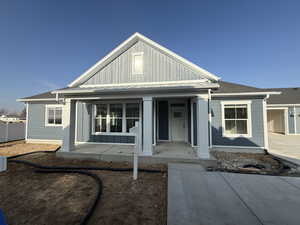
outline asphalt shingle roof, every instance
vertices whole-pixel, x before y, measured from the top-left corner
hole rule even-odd
[[[293,88],[267,88],[263,90],[268,91],[276,91],[283,92],[279,95],[271,95],[267,101],[268,104],[300,104],[300,87],[297,87]]]

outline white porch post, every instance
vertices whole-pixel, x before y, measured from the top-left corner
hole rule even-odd
[[[152,139],[153,135],[152,131],[153,127],[153,101],[152,97],[144,97],[143,100],[143,155],[152,155],[153,145],[153,141]]]
[[[206,159],[210,157],[209,150],[209,132],[208,123],[209,119],[208,110],[208,97],[206,96],[197,96],[196,101],[196,107],[197,125],[196,123],[197,129],[197,154],[199,158],[206,158]]]
[[[75,101],[71,101],[70,99],[66,99],[63,108],[62,116],[63,132],[63,137],[62,150],[60,151],[68,152],[73,150],[74,149],[75,137],[75,110],[76,108]]]

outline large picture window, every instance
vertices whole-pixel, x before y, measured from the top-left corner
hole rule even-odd
[[[222,120],[223,128],[223,136],[232,137],[236,137],[241,136],[250,137],[251,135],[251,106],[250,102],[222,102],[223,116],[223,122]]]
[[[45,118],[45,125],[48,126],[62,126],[62,106],[58,105],[46,105]]]
[[[109,103],[107,104],[98,104],[94,105],[93,124],[93,128],[94,134],[114,134],[112,133],[124,134],[129,133],[130,128],[134,126],[136,121],[139,121],[140,115],[139,117],[140,111],[140,103]]]

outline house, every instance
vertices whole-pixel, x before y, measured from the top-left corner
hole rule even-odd
[[[24,117],[23,119],[16,115],[3,115],[1,116],[0,117],[0,121],[12,123],[13,122],[24,122]]]
[[[112,145],[110,144],[130,145],[134,144],[134,135],[128,131],[134,126],[136,121],[140,121],[142,128],[142,145],[141,154],[145,156],[155,156],[157,147],[162,145],[172,148],[172,143],[185,143],[181,150],[192,149],[198,158],[210,158],[210,150],[236,149],[242,151],[255,151],[260,152],[264,149],[268,149],[267,112],[267,99],[271,96],[280,94],[280,91],[263,89],[221,81],[219,77],[203,69],[144,36],[139,33],[135,33],[106,56],[63,89],[55,90],[18,100],[27,104],[27,121],[26,138],[27,142],[62,143],[62,152],[71,153],[84,144]]]
[[[272,91],[281,92],[281,95],[273,95],[267,100],[268,106],[267,104],[268,120],[268,131],[276,133],[281,133],[287,135],[300,135],[300,90],[299,86],[294,88],[274,88],[264,89],[267,91]]]

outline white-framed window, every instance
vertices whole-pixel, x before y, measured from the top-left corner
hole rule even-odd
[[[135,124],[135,122],[140,120],[140,103],[136,102],[129,102],[125,103],[115,102],[109,103],[101,103],[93,105],[93,134],[105,134],[107,135],[112,134],[125,135],[130,135],[129,131]]]
[[[221,102],[222,106],[222,118],[223,136],[226,137],[251,137],[252,135],[252,128],[251,123],[252,125],[251,116],[251,101],[223,101]]]
[[[62,126],[62,106],[60,105],[46,105],[45,108],[45,126]]]
[[[144,61],[143,52],[137,52],[132,54],[132,74],[137,75],[143,74],[144,70]]]

